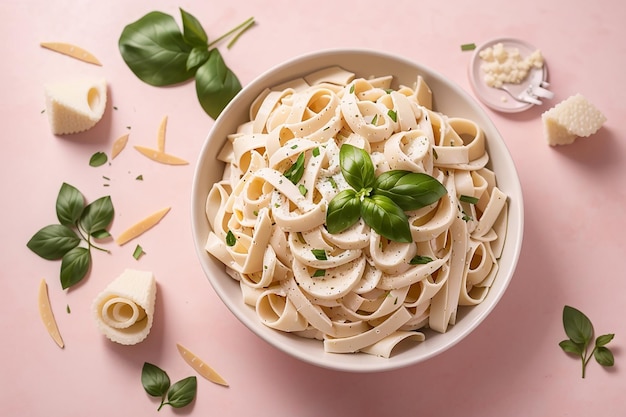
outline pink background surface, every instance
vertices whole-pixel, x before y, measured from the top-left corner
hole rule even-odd
[[[305,416],[333,415],[514,416],[622,416],[626,414],[624,365],[626,278],[625,216],[626,143],[620,130],[626,110],[623,73],[626,62],[626,2],[599,0],[580,7],[566,1],[392,1],[178,1],[8,1],[0,3],[2,46],[0,115],[3,127],[3,162],[0,166],[2,201],[1,232],[0,381],[0,416],[208,415]],[[196,156],[213,121],[204,114],[196,100],[193,83],[162,89],[143,84],[125,67],[116,45],[123,26],[156,9],[177,16],[179,6],[197,16],[213,39],[253,15],[259,23],[230,50],[221,47],[225,59],[244,85],[272,66],[297,55],[326,48],[361,47],[394,53],[433,68],[471,92],[466,70],[472,53],[460,51],[461,43],[482,43],[494,37],[518,37],[540,48],[548,63],[555,98],[547,105],[512,116],[487,110],[505,139],[518,168],[525,197],[525,239],[517,271],[502,301],[474,333],[450,350],[422,364],[387,373],[361,374],[339,373],[301,363],[261,341],[232,316],[213,291],[197,261],[190,230],[190,191]],[[132,258],[134,243],[120,247],[109,241],[110,254],[95,253],[92,270],[82,284],[63,292],[58,277],[60,263],[42,260],[25,247],[28,240],[41,226],[56,222],[53,204],[62,181],[76,186],[90,201],[110,194],[117,212],[111,230],[114,235],[139,218],[166,205],[173,209],[160,224],[136,241],[148,253],[138,261]],[[108,341],[97,330],[89,310],[95,296],[126,267],[153,271],[158,281],[156,320],[149,338],[135,346],[121,346]],[[109,104],[103,120],[87,133],[62,137],[52,136],[44,113],[43,84],[84,74],[104,76],[109,84]],[[231,384],[227,389],[198,378],[198,396],[192,405],[179,411],[166,407],[156,414],[157,402],[143,392],[139,374],[144,361],[159,365],[175,380],[195,374],[176,353],[176,342],[182,343],[216,368]],[[550,148],[543,139],[540,114],[550,106],[579,91],[607,115],[606,125],[595,136],[564,147]],[[598,334],[614,332],[615,368],[605,369],[591,361],[585,380],[580,378],[580,362],[562,352],[557,343],[565,338],[560,317],[564,304],[578,307],[591,318]],[[191,161],[188,166],[174,167],[153,163],[132,149],[132,145],[154,146],[159,121],[168,115],[167,151]],[[53,309],[67,347],[62,350],[55,346],[38,318],[36,296],[40,278],[47,279]],[[93,52],[104,65],[98,68],[38,47],[40,41],[72,42]],[[129,147],[109,165],[93,169],[87,162],[95,151],[109,152],[114,139],[130,131]]]

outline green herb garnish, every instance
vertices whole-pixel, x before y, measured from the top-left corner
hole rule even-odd
[[[237,241],[237,240],[232,231],[230,230],[226,233],[225,241],[227,245],[227,246],[231,247],[235,245]]]
[[[157,410],[158,412],[165,405],[169,405],[175,408],[181,408],[191,403],[196,396],[197,388],[197,380],[195,376],[187,377],[170,386],[170,379],[166,372],[155,365],[145,362],[142,368],[141,381],[145,391],[152,396],[161,398],[161,402]]]
[[[395,110],[391,109],[389,109],[387,115],[395,122],[397,122],[397,112]]]
[[[432,258],[425,256],[415,255],[409,262],[409,264],[414,265],[422,264],[426,264],[432,262],[433,260]]]
[[[143,175],[139,174],[141,175],[138,175],[135,179],[139,181],[143,181]]]
[[[305,157],[304,153],[300,153],[295,163],[294,163],[285,171],[283,175],[290,180],[293,184],[297,184],[297,183],[302,177],[304,173],[305,167]]]
[[[312,149],[312,154],[314,157],[318,157],[320,154],[320,152],[319,147],[317,147]]]
[[[89,165],[93,167],[98,167],[104,165],[108,160],[106,153],[102,152],[96,152],[91,156],[89,161]]]
[[[119,49],[123,59],[134,74],[143,81],[154,86],[166,86],[180,83],[195,77],[196,94],[203,109],[211,118],[216,119],[224,108],[241,89],[240,81],[226,64],[216,45],[228,37],[233,37],[227,47],[230,48],[239,37],[255,23],[252,17],[222,36],[210,42],[204,29],[195,17],[180,8],[182,23],[182,33],[173,16],[157,11],[151,12],[124,28],[118,42]]]
[[[461,46],[461,50],[464,51],[471,51],[475,49],[476,47],[475,43],[468,43],[466,44],[462,44]]]
[[[320,277],[325,276],[325,270],[322,269],[318,269],[313,273],[312,277]]]
[[[478,198],[470,196],[465,195],[461,195],[459,198],[460,201],[472,204],[477,204],[479,200]]]
[[[322,249],[314,249],[312,250],[311,251],[313,255],[314,255],[317,260],[327,260],[327,258],[326,251]]]
[[[137,260],[145,253],[140,245],[136,245],[132,257]]]
[[[614,338],[614,334],[606,334],[599,336],[594,340],[594,331],[593,326],[589,318],[580,311],[572,307],[566,305],[563,310],[562,319],[565,332],[569,338],[560,342],[559,345],[565,352],[573,354],[581,358],[582,366],[582,378],[585,378],[586,372],[586,367],[592,356],[593,356],[600,365],[606,367],[610,367],[614,365],[614,357],[612,351],[605,346]],[[591,342],[594,342],[593,348],[589,354],[588,352]]]
[[[306,187],[304,185],[300,184],[298,187],[298,188],[300,192],[303,196],[307,196],[306,195],[308,191]]]
[[[92,244],[92,239],[101,239],[111,236],[107,229],[113,220],[114,210],[110,196],[102,197],[85,206],[85,197],[79,190],[67,183],[63,183],[57,197],[56,204],[56,214],[60,224],[52,224],[44,227],[34,234],[27,243],[27,247],[44,259],[53,260],[61,259],[60,278],[62,288],[66,289],[82,280],[86,276],[91,264],[91,248],[107,252],[109,251]],[[78,246],[84,241],[87,247]]]
[[[407,243],[412,241],[411,231],[404,210],[415,210],[438,201],[446,192],[445,187],[434,178],[426,174],[400,170],[387,171],[376,178],[373,164],[367,151],[345,143],[341,148],[339,156],[342,174],[352,189],[343,190],[330,201],[326,218],[326,225],[329,233],[338,233],[352,226],[360,217],[377,233],[390,240]]]

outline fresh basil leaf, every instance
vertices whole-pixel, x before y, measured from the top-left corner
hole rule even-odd
[[[401,208],[389,198],[383,195],[372,195],[374,196],[364,198],[361,203],[361,215],[364,221],[375,231],[382,236],[390,240],[403,243],[409,243],[413,241],[407,217]]]
[[[46,226],[35,233],[31,239],[27,243],[27,247],[44,259],[51,260],[61,259],[64,255],[77,246],[81,240],[72,229],[64,225],[55,224]]]
[[[191,51],[188,57],[186,64],[186,68],[190,71],[194,71],[200,66],[208,60],[209,56],[209,51],[204,47],[194,47]]]
[[[413,265],[426,264],[431,262],[434,260],[431,258],[426,256],[416,255],[409,261],[409,264]]]
[[[60,277],[62,288],[66,289],[76,284],[82,280],[87,273],[89,269],[91,261],[91,255],[89,249],[82,247],[75,247],[68,252],[63,256],[61,264]]]
[[[612,352],[607,348],[603,346],[599,346],[594,351],[594,357],[598,363],[602,366],[606,367],[610,367],[614,365],[614,357]]]
[[[563,351],[581,356],[584,354],[584,346],[580,344],[578,344],[574,342],[569,339],[560,342],[559,345],[562,349]]]
[[[58,194],[56,202],[56,214],[59,221],[62,225],[69,226],[74,225],[77,223],[84,208],[85,199],[82,193],[77,189],[71,185],[66,183],[63,183]]]
[[[283,175],[290,180],[293,184],[297,184],[303,176],[305,169],[305,154],[301,152],[295,163],[294,163],[285,171]]]
[[[86,233],[91,234],[106,229],[113,220],[114,210],[110,196],[106,196],[98,199],[86,206],[81,216],[80,221],[81,226]]]
[[[91,156],[89,161],[89,165],[93,167],[98,167],[104,165],[108,160],[106,153],[102,152],[96,152]]]
[[[364,150],[349,144],[343,144],[340,149],[340,154],[339,154],[341,170],[344,177],[349,185],[358,191],[371,187],[374,183],[375,179],[375,173],[374,166],[368,153]]]
[[[111,235],[108,231],[103,229],[104,230],[98,230],[91,233],[91,236],[96,239],[104,239],[110,237],[111,237]]]
[[[405,211],[418,209],[434,203],[447,193],[446,189],[438,180],[431,176],[423,173],[414,173],[409,171],[399,170],[392,170],[383,173],[376,178],[373,194],[378,195],[383,195],[389,198]]]
[[[195,75],[196,91],[198,99],[202,107],[207,114],[215,120],[222,111],[241,89],[241,84],[236,76],[226,65],[219,51],[214,48],[209,51],[209,56],[206,62],[198,68]]]
[[[187,80],[193,77],[193,72],[187,69],[187,62],[192,46],[186,43],[174,18],[162,12],[155,11],[147,14],[138,20],[126,26],[123,30],[118,43],[119,50],[125,62],[134,74],[143,81],[154,86],[162,86],[176,84]]]
[[[348,228],[357,222],[360,216],[360,211],[361,201],[356,195],[356,191],[350,189],[339,192],[329,203],[326,218],[326,227],[329,233],[334,234],[339,233]]]
[[[142,368],[141,377],[141,381],[145,391],[150,395],[156,397],[161,397],[165,395],[170,387],[170,380],[166,372],[151,363],[145,362]]]
[[[598,336],[595,342],[595,347],[600,347],[604,346],[610,342],[614,338],[614,334],[606,334],[604,335]]]
[[[191,376],[181,380],[172,385],[167,394],[168,404],[175,408],[180,408],[185,406],[192,402],[195,397],[197,389],[197,380],[195,376]]]
[[[140,245],[136,245],[136,247],[133,253],[133,258],[137,260],[145,253]]]
[[[208,37],[205,31],[199,21],[192,15],[181,8],[180,9],[181,14],[183,29],[183,39],[190,45],[195,47],[197,46],[202,47],[206,50],[208,47]]]
[[[575,343],[582,344],[586,346],[593,337],[593,325],[587,316],[580,311],[572,307],[565,305],[563,311],[563,324],[565,332],[570,339]]]

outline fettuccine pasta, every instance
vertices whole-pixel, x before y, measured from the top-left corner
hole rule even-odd
[[[498,270],[507,221],[507,197],[497,186],[494,172],[487,168],[488,156],[483,130],[473,120],[447,116],[432,110],[432,93],[422,76],[418,76],[414,85],[394,88],[392,75],[366,79],[334,66],[263,92],[250,106],[250,120],[230,135],[218,157],[226,166],[222,180],[214,184],[207,197],[206,212],[211,228],[205,250],[224,264],[229,275],[240,283],[243,302],[255,309],[260,321],[273,329],[323,341],[324,351],[339,353],[361,352],[386,357],[404,340],[424,341],[423,329],[445,332],[456,320],[458,307],[479,304],[486,296]],[[346,143],[365,150],[370,155],[377,175],[393,169],[428,174],[445,186],[446,192],[436,203],[406,213],[413,242],[403,244],[381,236],[361,220],[340,233],[330,234],[325,225],[329,202],[340,192],[349,188],[339,165],[339,149]],[[304,170],[295,184],[284,174],[300,161]]]

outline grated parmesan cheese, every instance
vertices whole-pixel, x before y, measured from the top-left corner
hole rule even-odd
[[[47,84],[45,88],[46,110],[52,133],[59,135],[78,133],[92,128],[102,117],[106,108],[107,94],[107,87],[105,79],[81,79],[72,81]]]
[[[549,145],[560,145],[571,144],[579,137],[588,137],[598,131],[606,120],[605,116],[581,94],[577,94],[568,98],[542,114],[542,120],[544,128],[544,133]]]
[[[479,57],[484,61],[481,68],[485,74],[484,77],[485,82],[488,86],[496,88],[502,87],[503,83],[519,84],[525,79],[533,68],[543,68],[543,57],[540,50],[536,50],[526,57],[524,59],[517,48],[505,48],[501,42],[479,52]]]

